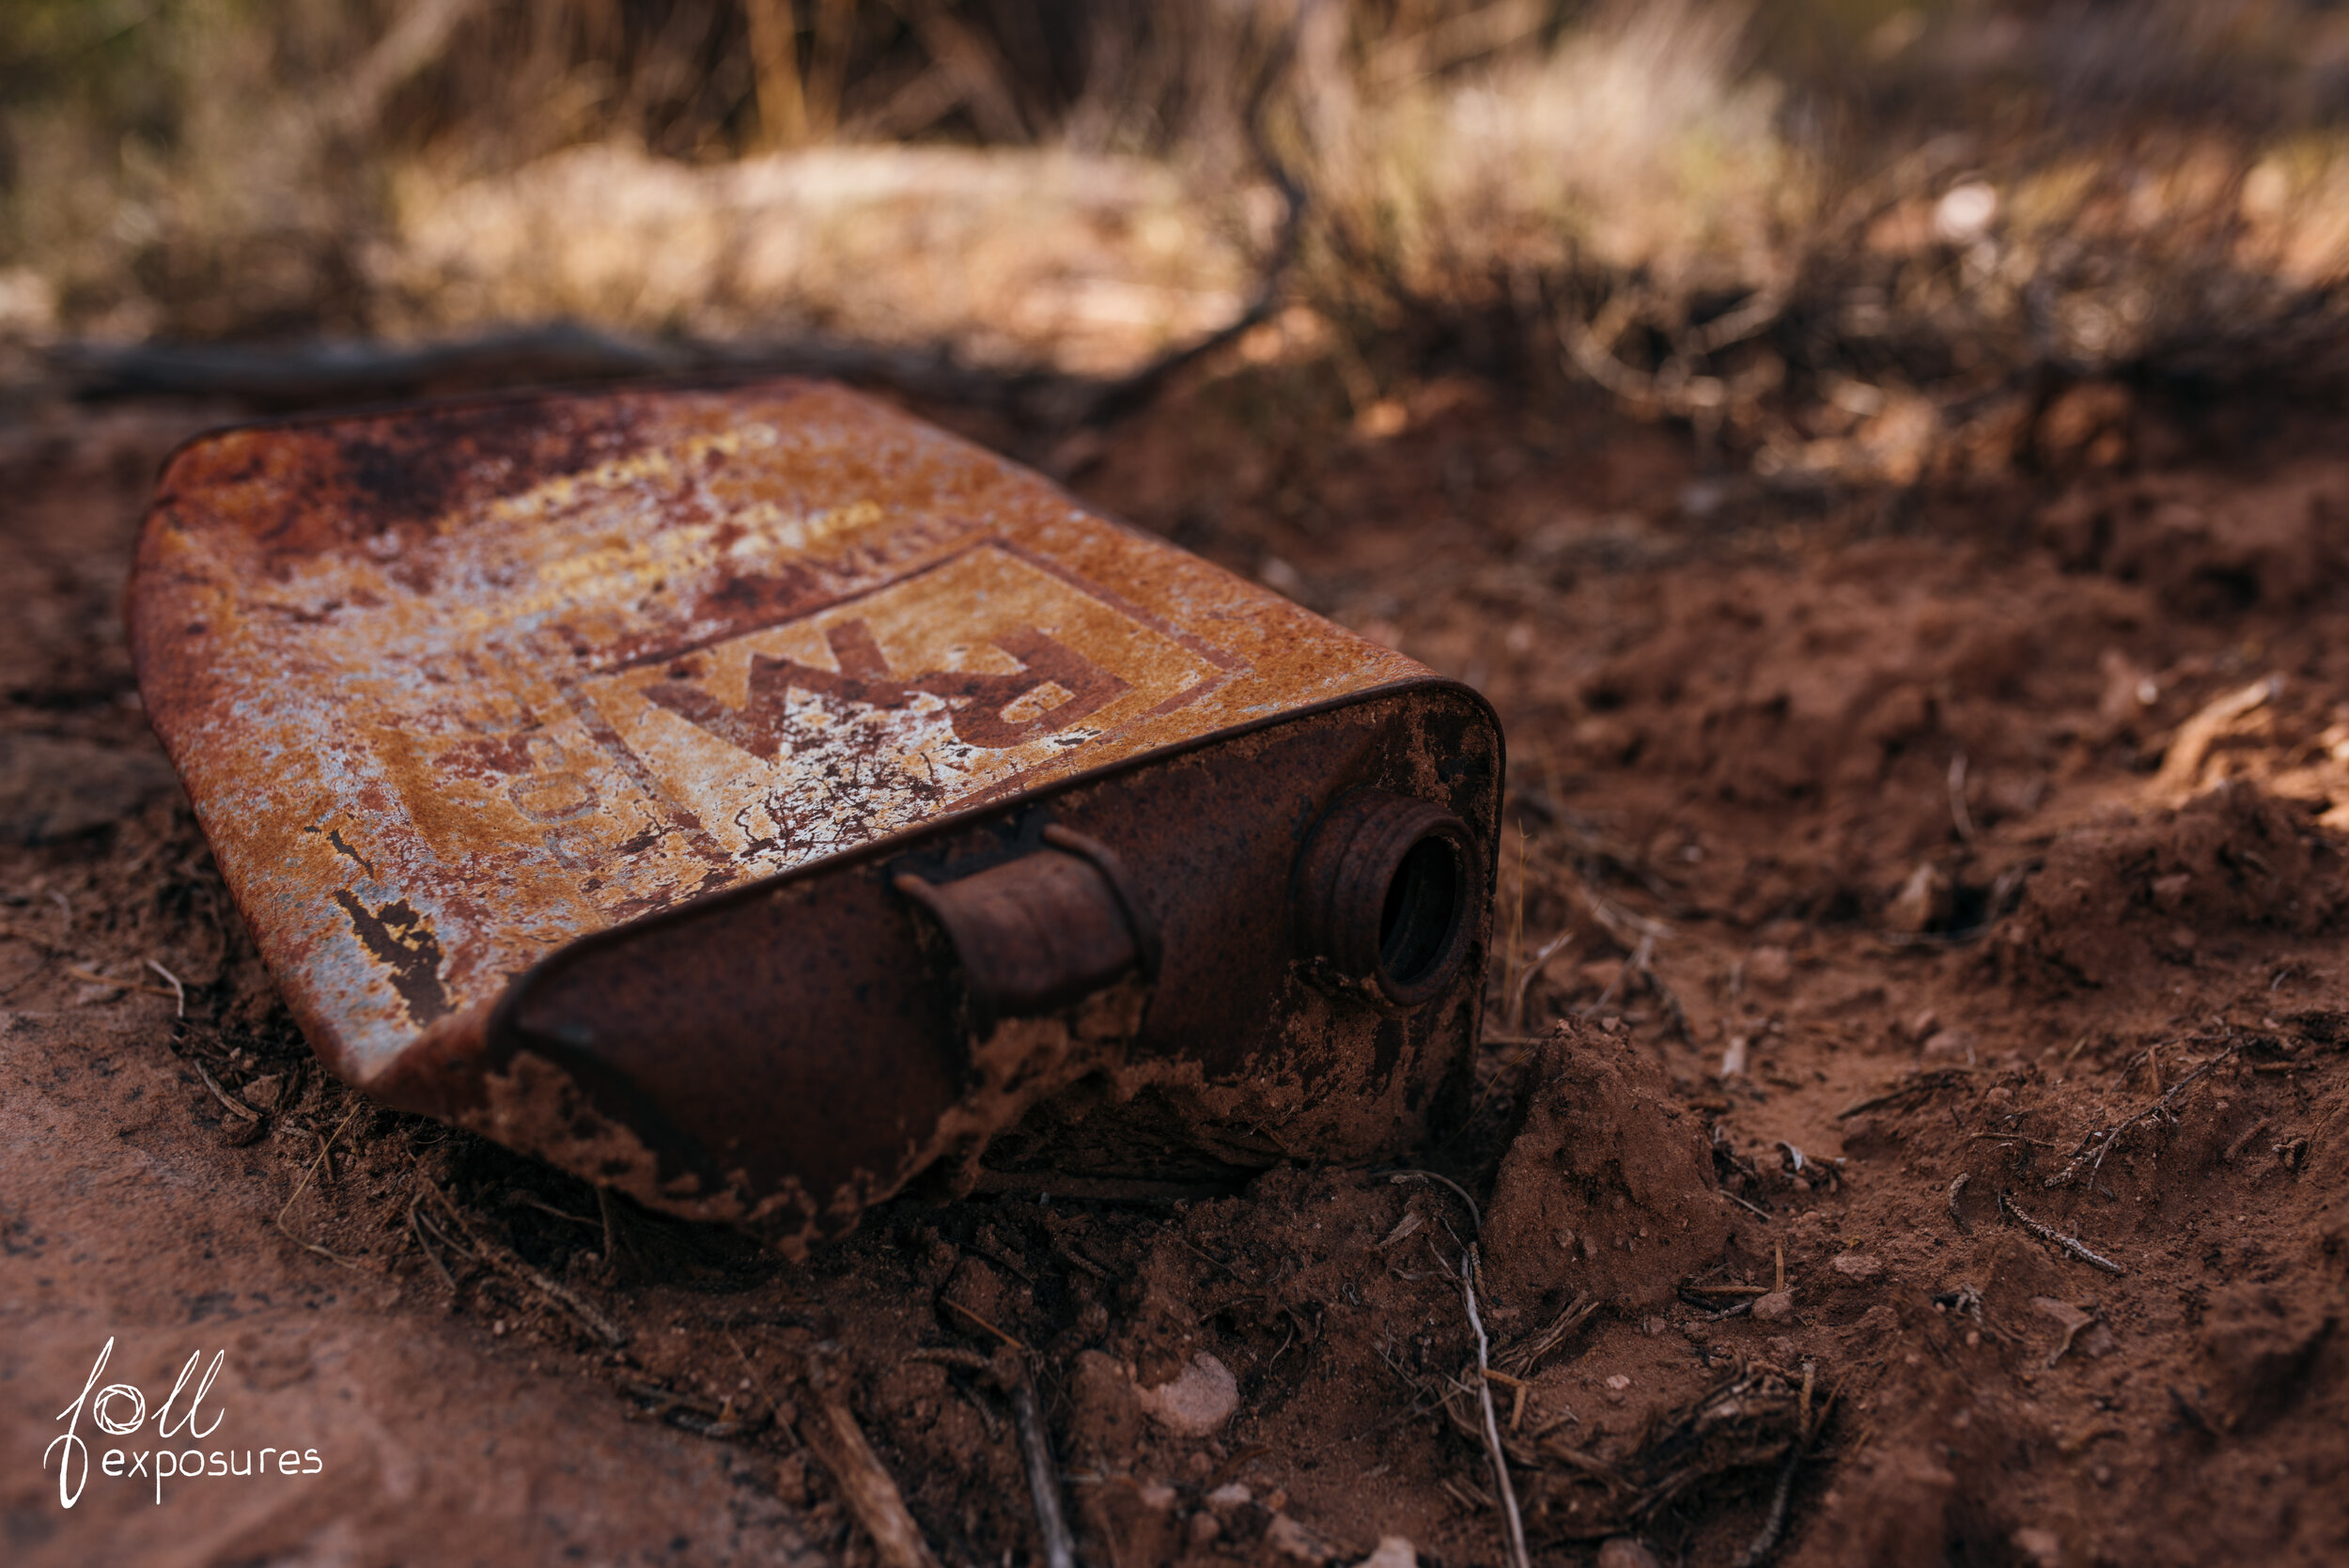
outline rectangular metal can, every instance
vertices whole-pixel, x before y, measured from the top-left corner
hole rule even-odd
[[[189,443],[167,465],[140,545],[129,609],[141,692],[271,974],[322,1061],[378,1101],[458,1122],[669,1210],[744,1224],[794,1251],[932,1167],[951,1188],[990,1167],[1145,1175],[1308,1158],[1368,1159],[1417,1141],[1458,1105],[1478,1027],[1502,768],[1499,724],[1475,692],[1155,538],[1092,514],[1042,477],[875,402],[822,382],[481,400],[229,429]]]

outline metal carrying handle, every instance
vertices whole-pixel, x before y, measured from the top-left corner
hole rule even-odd
[[[1155,979],[1160,955],[1157,926],[1132,890],[1119,859],[1104,844],[1053,824],[1041,833],[1047,847],[966,877],[936,883],[908,873],[894,877],[894,886],[938,920],[956,950],[974,1000],[987,1018],[1031,1017],[1057,1011],[1111,984],[1131,970]]]

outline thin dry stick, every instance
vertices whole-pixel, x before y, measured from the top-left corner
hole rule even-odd
[[[1521,1032],[1525,1000],[1532,981],[1539,975],[1547,962],[1574,939],[1574,929],[1569,925],[1536,952],[1533,957],[1520,970],[1516,978],[1509,1013],[1508,1033],[1516,1035]]]
[[[1969,1068],[1947,1068],[1937,1070],[1914,1080],[1844,1108],[1836,1113],[1836,1119],[1840,1121],[1909,1097],[1962,1085],[1972,1076]]]
[[[174,996],[176,1016],[184,1019],[185,1014],[185,987],[179,979],[170,970],[153,959],[145,959],[146,965],[169,984]]]
[[[1507,954],[1509,971],[1504,977],[1504,983],[1517,989],[1516,966],[1522,949],[1526,865],[1526,836],[1521,822],[1517,827],[1518,848],[1517,874],[1515,892],[1513,925]]]
[[[295,1235],[286,1224],[286,1216],[314,1177],[334,1141],[337,1140],[365,1107],[364,1103],[354,1105],[332,1136],[322,1143],[319,1155],[305,1171],[303,1177],[279,1211],[274,1221],[276,1228],[298,1246],[344,1266],[356,1266],[355,1261],[338,1254],[324,1247]]]
[[[1418,1170],[1408,1170],[1390,1172],[1387,1179],[1392,1183],[1424,1181],[1438,1183],[1447,1188],[1459,1197],[1470,1212],[1474,1231],[1481,1236],[1481,1213],[1475,1202],[1459,1184],[1436,1172]]]
[[[69,955],[73,950],[39,934],[10,923],[0,921],[0,939],[19,940],[54,955],[60,956]]]
[[[1048,1568],[1078,1568],[1073,1538],[1066,1523],[1059,1479],[1032,1378],[1024,1374],[1011,1390],[1011,1399],[1032,1495],[1045,1546]]]
[[[1947,1194],[1949,1213],[1961,1233],[1970,1234],[1970,1228],[1964,1217],[1960,1204],[1960,1195],[1971,1178],[1969,1172],[1960,1172],[1950,1184]]]
[[[2013,1203],[2007,1194],[2000,1192],[1999,1203],[2002,1212],[2038,1238],[2101,1270],[2118,1276],[2126,1274],[2123,1267],[2092,1250],[2077,1238],[2056,1231],[2027,1215]]]
[[[119,979],[80,965],[67,965],[64,971],[70,976],[86,983],[140,994],[167,998],[175,994],[163,987],[150,985],[141,981]]]
[[[800,1422],[800,1436],[832,1473],[848,1506],[871,1537],[883,1568],[941,1568],[904,1502],[898,1487],[867,1441],[834,1378],[821,1366],[811,1366],[809,1382],[817,1408],[815,1418]]]
[[[263,1113],[225,1089],[200,1062],[194,1062],[194,1066],[206,1087],[222,1105],[235,1115],[256,1121],[262,1119]]]
[[[988,1321],[974,1312],[947,1297],[940,1296],[941,1302],[981,1329],[996,1338],[1007,1346],[1024,1353],[1027,1348],[1021,1341]]]
[[[2230,1044],[2211,1058],[2169,1086],[2155,1100],[2117,1124],[2087,1132],[2075,1147],[2062,1169],[2043,1180],[2042,1187],[2050,1189],[2067,1185],[2079,1173],[2082,1163],[2089,1162],[2088,1176],[2092,1187],[2105,1158],[2123,1135],[2143,1122],[2164,1114],[2187,1088],[2239,1054],[2241,1043]],[[2091,1149],[2094,1151],[2092,1162],[2088,1159]]]
[[[1531,1376],[1541,1361],[1598,1310],[1601,1301],[1586,1293],[1581,1293],[1547,1327],[1502,1351],[1499,1358],[1502,1369],[1520,1377]]]
[[[2263,1115],[2248,1126],[2232,1141],[2224,1152],[2223,1158],[2228,1163],[2232,1163],[2254,1138],[2270,1125],[2270,1119]]]
[[[568,1312],[613,1349],[626,1345],[631,1337],[626,1327],[571,1290],[545,1276],[516,1254],[476,1234],[446,1193],[429,1182],[427,1188],[436,1196],[478,1260],[528,1285]]]
[[[408,1214],[411,1229],[420,1250],[442,1279],[453,1296],[457,1288],[454,1277],[446,1265],[433,1250],[425,1234],[427,1222],[422,1219],[418,1211],[423,1198],[420,1193],[412,1196]]]
[[[596,1189],[603,1236],[603,1262],[606,1268],[616,1268],[617,1265],[613,1202],[608,1188],[599,1186]]]
[[[1948,775],[1948,792],[1953,826],[1962,841],[1970,845],[1977,841],[1978,833],[1968,805],[1966,794],[1968,760],[1964,752],[1953,754]]]
[[[1757,1568],[1772,1554],[1783,1534],[1794,1479],[1819,1425],[1824,1425],[1824,1410],[1815,1424],[1811,1414],[1815,1374],[1814,1364],[1805,1361],[1797,1434],[1773,1493],[1772,1502],[1760,1529],[1737,1560],[1736,1568]]]
[[[1478,1251],[1472,1242],[1463,1255],[1460,1278],[1466,1312],[1475,1338],[1479,1376],[1476,1389],[1482,1416],[1483,1435],[1506,1525],[1511,1561],[1516,1568],[1531,1568],[1522,1522],[1501,1438],[1489,1379],[1488,1343],[1478,1309],[1474,1282],[1478,1268]]]

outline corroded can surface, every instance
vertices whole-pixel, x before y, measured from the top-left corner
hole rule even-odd
[[[140,549],[130,610],[141,691],[272,974],[324,1062],[382,1102],[453,1119],[669,1209],[747,1223],[786,1246],[831,1232],[928,1166],[967,1181],[979,1162],[1121,1172],[1377,1155],[1421,1136],[1459,1085],[1475,1034],[1501,765],[1498,726],[1474,692],[1155,539],[1099,518],[1019,467],[832,385],[789,382],[725,392],[650,391],[460,404],[228,430],[185,447],[166,469]]]

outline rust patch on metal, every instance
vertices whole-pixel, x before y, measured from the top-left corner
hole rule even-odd
[[[458,1119],[669,1207],[751,1222],[787,1242],[832,1231],[929,1164],[970,1165],[989,1146],[1066,1163],[1369,1155],[1420,1137],[1457,1086],[1473,1033],[1491,885],[1501,737],[1474,693],[1162,543],[1089,514],[1035,474],[835,387],[793,381],[727,393],[648,392],[463,404],[226,431],[185,448],[166,471],[138,553],[131,625],[143,694],[263,954],[323,1060],[383,1100]],[[1126,1111],[1069,1119],[1104,1084]]]

